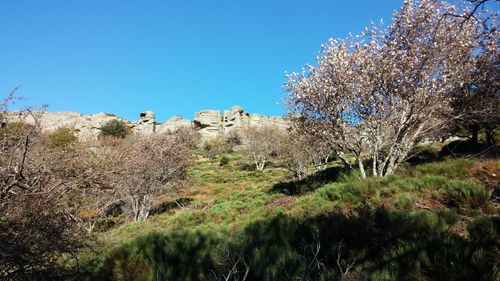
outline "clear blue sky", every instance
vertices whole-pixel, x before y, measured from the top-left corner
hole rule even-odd
[[[285,80],[283,72],[299,70],[306,63],[314,64],[321,44],[329,38],[344,37],[350,32],[357,33],[373,19],[389,21],[394,10],[402,4],[402,0],[368,0],[346,1],[320,0],[297,1],[289,0],[198,0],[159,1],[91,0],[72,1],[68,0],[0,0],[0,96],[6,95],[13,86],[22,85],[18,95],[26,97],[29,103],[48,103],[50,111],[75,111],[85,113],[110,112],[135,121],[140,112],[147,109],[156,112],[158,120],[165,120],[176,114],[192,120],[194,112],[201,109],[224,109],[234,105],[240,105],[250,112],[281,116],[285,111],[281,103],[284,97],[282,86]]]

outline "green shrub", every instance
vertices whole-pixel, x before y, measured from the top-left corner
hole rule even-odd
[[[77,139],[77,138],[74,133],[74,129],[73,131],[70,127],[63,126],[58,128],[52,132],[48,134],[48,139],[50,143],[53,147],[68,147],[75,143]]]
[[[399,209],[410,209],[417,200],[417,199],[416,195],[408,193],[401,193],[403,194],[398,194],[396,197],[396,207]]]
[[[448,160],[440,162],[436,162],[421,164],[416,166],[414,170],[411,171],[410,175],[415,176],[427,176],[431,175],[438,176],[444,176],[448,178],[457,179],[464,179],[468,177],[468,173],[469,169],[473,166],[475,162],[473,160],[465,158],[460,158],[458,159]]]
[[[451,202],[461,208],[474,209],[478,209],[484,207],[488,202],[493,192],[488,190],[487,189],[473,181],[469,180],[464,181],[452,180],[447,183],[445,187],[446,193]]]
[[[494,241],[498,234],[500,223],[500,219],[492,217],[482,217],[475,220],[469,224],[467,228],[470,235],[471,240],[484,242],[489,241]]]
[[[15,138],[19,137],[23,137],[27,134],[29,134],[37,129],[36,128],[36,127],[32,125],[25,122],[20,121],[16,121],[14,122],[6,123],[5,126],[0,129],[0,133],[2,137]]]
[[[94,273],[91,280],[210,280],[211,274],[217,266],[214,259],[214,248],[222,244],[218,236],[211,233],[191,232],[184,232],[168,235],[157,233],[151,233],[137,238],[120,246],[112,251],[102,264],[100,268],[94,269]]]
[[[432,211],[427,210],[421,211],[388,211],[386,224],[394,226],[399,226],[399,231],[403,233],[412,233],[411,236],[416,236],[425,234],[429,236],[438,235],[446,231],[457,222],[458,218],[453,212],[447,209]]]
[[[224,156],[221,157],[219,161],[219,166],[225,166],[229,164],[229,159],[228,157],[224,155]]]
[[[410,155],[414,155],[407,161],[415,164],[420,163],[429,162],[434,161],[440,158],[440,152],[442,148],[443,145],[439,143],[432,143],[430,144],[423,144],[415,146],[409,154]]]
[[[129,133],[129,129],[125,123],[125,122],[116,119],[112,119],[105,124],[100,128],[100,136],[109,136],[119,138],[125,138]]]
[[[345,183],[333,183],[321,188],[316,191],[317,195],[325,199],[332,201],[338,201],[351,202],[356,200],[361,194],[359,188],[353,185]]]

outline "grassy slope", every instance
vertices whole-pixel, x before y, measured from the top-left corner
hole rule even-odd
[[[288,170],[270,165],[264,172],[253,171],[250,161],[237,154],[231,154],[228,166],[220,166],[218,159],[199,158],[189,170],[191,184],[174,195],[162,199],[170,208],[162,213],[152,216],[145,222],[124,224],[95,234],[100,242],[97,252],[82,253],[82,262],[90,280],[148,280],[160,274],[166,274],[168,280],[174,276],[190,280],[212,280],[214,272],[227,272],[229,253],[240,255],[252,262],[249,280],[282,280],[284,271],[298,277],[304,274],[301,261],[310,259],[305,248],[321,242],[321,258],[325,263],[324,272],[309,272],[315,276],[312,280],[339,280],[335,255],[343,241],[350,246],[345,259],[358,258],[357,270],[366,271],[373,280],[400,280],[404,275],[409,280],[485,280],[496,280],[500,273],[492,262],[499,257],[497,231],[486,216],[497,216],[496,223],[498,228],[499,204],[489,201],[491,186],[499,186],[500,160],[481,161],[462,158],[447,159],[415,165],[405,163],[396,174],[385,178],[360,179],[355,173],[343,174],[339,163],[332,163],[328,169],[302,181],[291,181]],[[191,202],[181,207],[172,202],[187,198]],[[170,260],[168,270],[164,265]]]
[[[165,232],[188,229],[214,230],[218,232],[231,234],[258,219],[281,213],[300,219],[334,211],[349,214],[362,207],[408,210],[415,210],[452,208],[466,221],[473,216],[498,213],[498,206],[490,204],[483,208],[478,208],[470,202],[462,202],[460,195],[453,195],[453,185],[463,186],[472,185],[473,192],[478,186],[468,180],[476,164],[474,160],[462,159],[452,159],[439,162],[422,164],[415,166],[406,165],[395,175],[386,178],[362,180],[353,175],[331,177],[332,182],[326,184],[314,182],[309,182],[302,184],[311,186],[320,185],[316,189],[291,196],[285,195],[287,186],[278,185],[290,176],[284,168],[270,167],[263,172],[253,171],[248,165],[249,161],[236,154],[231,154],[229,164],[221,167],[217,159],[203,159],[196,161],[189,173],[192,185],[179,191],[177,196],[164,198],[165,201],[172,201],[178,198],[192,198],[192,203],[181,208],[173,208],[163,213],[153,216],[146,222],[126,224],[98,234],[98,238],[109,248],[131,239],[154,231]],[[455,229],[464,233],[465,226],[459,224]],[[500,161],[496,160],[494,169],[499,170]],[[336,169],[336,163],[332,163],[331,171]]]

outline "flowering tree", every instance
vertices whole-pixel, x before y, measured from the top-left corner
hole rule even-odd
[[[452,95],[453,100],[451,104],[453,108],[452,115],[462,117],[455,120],[456,127],[462,129],[466,129],[472,132],[472,142],[477,145],[478,143],[478,132],[481,128],[485,130],[488,145],[494,145],[494,129],[500,125],[500,39],[500,32],[498,29],[498,21],[499,13],[485,13],[481,23],[481,31],[478,37],[479,43],[475,51],[477,55],[475,69],[470,74],[461,88]]]
[[[393,22],[387,29],[374,24],[359,35],[341,39],[332,39],[322,46],[317,67],[310,66],[301,73],[290,73],[285,88],[289,93],[289,111],[302,127],[315,135],[329,140],[339,157],[348,163],[344,153],[349,153],[355,157],[362,177],[367,177],[363,160],[366,156],[371,158],[373,176],[384,176],[392,173],[399,163],[405,160],[411,149],[422,139],[446,124],[447,120],[440,118],[442,112],[449,110],[449,93],[460,87],[468,73],[473,69],[475,58],[472,53],[476,45],[477,25],[475,21],[467,21],[450,15],[461,12],[453,6],[437,0],[407,0],[399,11],[394,14]]]

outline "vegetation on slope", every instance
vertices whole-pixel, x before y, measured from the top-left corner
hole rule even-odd
[[[218,159],[199,159],[189,172],[193,187],[179,192],[178,196],[170,199],[189,198],[189,204],[177,206],[153,217],[147,222],[127,224],[99,234],[106,246],[103,255],[91,258],[87,265],[94,278],[109,280],[154,280],[163,276],[168,280],[223,280],[229,275],[234,280],[256,280],[345,280],[400,280],[404,277],[410,280],[495,280],[498,276],[498,234],[500,223],[498,218],[499,206],[489,201],[491,190],[485,187],[475,171],[485,163],[463,158],[414,165],[407,165],[394,175],[384,178],[361,179],[356,173],[342,173],[335,162],[321,175],[307,179],[314,189],[296,192],[290,196],[287,187],[300,185],[292,180],[283,185],[288,173],[281,167],[272,167],[262,172],[244,169],[249,161],[234,153],[225,156],[230,159],[228,165],[220,166]],[[500,170],[500,160],[488,161],[495,164],[496,171]]]

